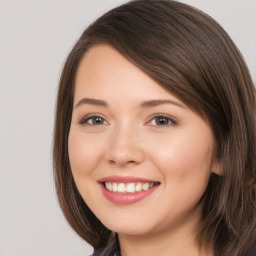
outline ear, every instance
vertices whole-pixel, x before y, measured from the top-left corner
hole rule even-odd
[[[216,160],[213,161],[211,168],[211,172],[216,174],[220,176],[223,175],[223,167],[221,161],[216,159]]]

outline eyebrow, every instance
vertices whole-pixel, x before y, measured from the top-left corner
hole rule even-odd
[[[102,100],[89,98],[84,98],[80,100],[76,103],[76,104],[74,108],[76,108],[81,105],[83,104],[87,104],[94,105],[103,106],[107,107],[108,106],[107,102]]]
[[[170,104],[175,105],[182,108],[184,108],[186,107],[182,104],[172,100],[150,100],[142,103],[141,106],[142,108],[149,107],[153,107],[165,104]],[[80,100],[76,103],[76,104],[74,108],[76,108],[83,104],[85,104],[101,106],[107,107],[108,105],[106,101],[97,99],[88,98],[84,98]]]
[[[141,104],[141,107],[154,107],[160,105],[166,104],[170,104],[175,105],[182,108],[186,108],[184,107],[186,106],[178,102],[171,100],[149,100],[151,101],[146,101]]]

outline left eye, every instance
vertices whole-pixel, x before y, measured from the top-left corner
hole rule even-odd
[[[164,116],[157,116],[153,118],[150,122],[150,124],[157,126],[168,126],[177,124],[176,121],[175,121],[172,119],[168,117]]]
[[[89,117],[88,117],[84,119],[80,122],[81,124],[96,125],[104,125],[108,124],[106,120],[103,118],[99,116],[91,116]]]

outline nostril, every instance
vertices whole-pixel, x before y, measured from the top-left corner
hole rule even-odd
[[[137,161],[132,160],[128,160],[125,158],[114,158],[116,159],[112,159],[108,160],[110,164],[116,164],[122,166],[130,165],[134,165],[137,164]]]

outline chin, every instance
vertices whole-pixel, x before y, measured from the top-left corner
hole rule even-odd
[[[147,233],[151,233],[153,230],[154,229],[152,223],[141,223],[143,222],[139,220],[133,221],[129,221],[119,220],[121,221],[114,220],[116,221],[102,222],[108,229],[109,229],[119,234],[121,234],[133,236],[137,236],[146,235]]]

